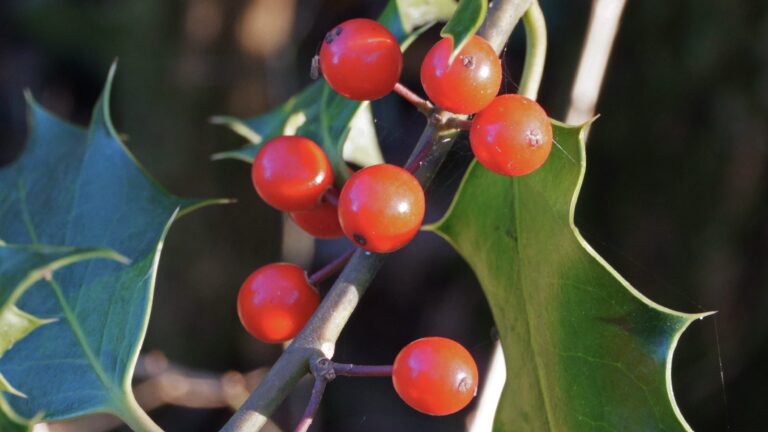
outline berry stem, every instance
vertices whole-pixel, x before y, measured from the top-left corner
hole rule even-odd
[[[307,432],[318,410],[328,381],[321,377],[316,377],[314,383],[310,398],[304,413],[294,432]]]
[[[257,431],[265,425],[269,416],[284,399],[290,391],[309,370],[311,359],[321,356],[331,358],[334,351],[336,341],[365,291],[384,262],[386,255],[357,250],[301,333],[292,342],[263,379],[260,384],[221,430],[221,432],[236,432]],[[407,165],[413,167],[413,174],[425,188],[431,182],[450,149],[458,131],[440,131],[440,123],[435,120],[445,113],[438,112],[430,116],[426,128],[420,137]],[[485,26],[478,34],[488,40],[499,41],[491,44],[499,54],[520,17],[531,1],[519,0],[495,0],[488,13]]]
[[[336,375],[340,376],[357,377],[386,377],[392,375],[392,365],[359,365],[338,363],[332,362],[331,364]]]
[[[351,248],[338,257],[315,272],[308,278],[310,284],[315,286],[326,280],[342,268],[350,260],[356,249],[355,248]]]
[[[339,193],[338,189],[334,187],[329,187],[323,195],[323,200],[331,204],[336,207],[338,207]]]
[[[399,95],[414,106],[422,113],[428,116],[434,111],[433,105],[428,101],[422,98],[404,85],[399,82],[394,85],[394,92]]]
[[[464,119],[452,117],[446,120],[445,124],[446,128],[452,129],[465,130],[465,131],[470,129],[472,124],[471,120]]]

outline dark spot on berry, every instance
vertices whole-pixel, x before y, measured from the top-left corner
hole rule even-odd
[[[365,246],[367,243],[367,241],[364,236],[363,236],[359,234],[354,234],[353,237],[355,242],[361,245],[361,246]]]
[[[343,28],[341,27],[337,27],[335,31],[335,35],[338,36],[340,36],[342,34]]]
[[[472,386],[472,380],[468,377],[463,377],[458,384],[457,389],[461,392],[465,392],[469,390]]]
[[[470,69],[474,68],[475,64],[475,61],[473,56],[461,56],[462,64],[466,68]]]
[[[325,37],[325,41],[327,44],[331,44],[332,43],[334,39],[334,35],[330,32],[328,33],[327,33]]]
[[[527,142],[529,146],[534,148],[539,146],[543,144],[543,139],[541,131],[537,129],[528,129],[525,135]]]

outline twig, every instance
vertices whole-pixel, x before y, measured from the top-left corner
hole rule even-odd
[[[308,278],[311,285],[316,285],[321,283],[338,271],[350,260],[356,249],[351,247],[350,249],[314,273]]]
[[[434,106],[428,101],[422,98],[404,85],[399,82],[395,84],[394,91],[396,93],[419,110],[422,113],[428,116],[434,111]]]
[[[134,393],[139,404],[146,411],[151,411],[166,405],[172,405],[193,408],[222,408],[227,407],[234,409],[242,403],[257,385],[266,372],[266,368],[261,368],[244,374],[239,372],[231,371],[221,374],[187,368],[169,361],[162,352],[154,351],[142,355],[137,362],[135,378],[142,381],[134,386]],[[54,432],[79,432],[83,431],[96,432],[109,431],[121,425],[122,421],[115,416],[104,414],[97,414],[66,421],[46,423],[45,431]]]
[[[565,121],[570,124],[577,124],[587,121],[593,116],[608,62],[626,0],[594,0],[587,33],[571,93],[570,105]]]
[[[309,368],[309,360],[319,356],[332,358],[336,342],[343,328],[375,275],[381,267],[386,256],[357,250],[350,261],[305,327],[272,367],[261,383],[223,428],[221,432],[251,432],[259,430],[266,422],[269,416]],[[441,131],[436,119],[443,115],[444,119],[451,116],[438,112],[429,117],[427,125],[406,165],[414,168],[413,173],[425,189],[431,182],[457,135],[458,131]],[[496,0],[487,17],[494,24],[486,26],[480,33],[480,37],[506,40],[529,2],[512,0]],[[509,3],[516,5],[521,10],[511,10],[503,5]],[[497,17],[498,11],[506,11],[505,19]],[[493,45],[499,54],[504,44]]]
[[[310,398],[305,411],[299,423],[295,429],[295,432],[307,432],[313,421],[317,411],[318,411],[323,394],[328,381],[321,377],[316,377],[314,383]]]

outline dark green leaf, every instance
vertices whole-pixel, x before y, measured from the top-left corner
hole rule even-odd
[[[337,182],[340,186],[350,174],[344,160],[361,165],[368,165],[381,162],[381,156],[372,122],[369,102],[360,102],[347,99],[334,92],[321,80],[310,85],[276,109],[254,118],[243,120],[226,116],[213,117],[212,122],[225,125],[248,140],[248,144],[239,149],[215,154],[214,159],[234,158],[250,163],[258,150],[260,144],[276,136],[297,134],[311,138],[322,146],[332,165]],[[447,19],[455,7],[454,1],[445,0],[390,0],[379,19],[396,37],[404,49],[423,31],[437,21]],[[357,145],[349,145],[352,138],[357,141]]]
[[[99,411],[113,412],[134,425],[143,414],[137,411],[130,387],[133,370],[147,325],[159,252],[169,225],[179,212],[184,213],[207,202],[180,199],[166,192],[147,175],[120,141],[111,123],[108,106],[111,83],[114,75],[113,67],[87,130],[73,126],[49,114],[29,97],[30,136],[21,159],[0,171],[0,237],[8,243],[63,245],[68,247],[107,248],[118,251],[131,261],[129,265],[103,260],[91,260],[64,267],[48,280],[33,284],[16,303],[18,308],[33,316],[56,320],[39,328],[16,343],[0,360],[0,369],[9,382],[28,398],[8,396],[9,403],[21,416],[30,417],[42,411],[46,419],[61,419]]]
[[[558,144],[542,168],[527,176],[515,178],[495,175],[474,161],[448,213],[431,228],[450,242],[471,266],[483,287],[499,331],[505,356],[508,376],[495,421],[495,431],[589,431],[602,430],[673,431],[689,429],[676,406],[671,388],[671,368],[673,351],[682,332],[692,321],[705,315],[683,314],[657,305],[633,288],[586,243],[573,224],[573,213],[585,168],[584,146],[580,139],[581,129],[555,124],[555,139]]]
[[[441,31],[441,36],[453,38],[453,51],[450,59],[451,63],[455,57],[468,40],[475,34],[482,24],[485,18],[487,11],[487,0],[460,0],[458,7],[452,17]]]

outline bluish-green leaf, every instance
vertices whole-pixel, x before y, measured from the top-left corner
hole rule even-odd
[[[451,63],[457,54],[470,38],[475,34],[482,24],[485,18],[487,11],[487,0],[460,0],[459,4],[454,14],[441,31],[441,36],[446,37],[450,37],[453,41],[453,50],[450,59]]]
[[[32,315],[18,308],[15,304],[31,286],[42,279],[50,278],[57,269],[88,259],[105,258],[127,263],[124,257],[109,249],[87,249],[38,246],[21,246],[7,245],[3,243],[0,247],[0,357],[17,342],[42,325],[52,322],[52,320]],[[27,397],[5,379],[0,369],[0,431],[13,430],[27,430],[32,422],[22,418],[10,407],[2,394],[4,392],[20,397]]]
[[[500,176],[487,170],[476,162],[472,164],[451,207],[443,219],[430,228],[450,242],[472,267],[488,299],[500,336],[506,362],[507,379],[495,421],[495,431],[677,431],[689,429],[676,406],[671,385],[672,354],[680,335],[692,321],[703,316],[679,313],[653,303],[629,284],[587,244],[573,224],[573,212],[586,165],[584,145],[580,138],[582,129],[555,124],[556,145],[546,163],[534,173],[518,178]]]
[[[371,115],[360,110],[370,110],[369,102],[360,102],[347,99],[335,93],[322,79],[312,84],[277,108],[265,114],[249,119],[240,119],[228,116],[217,116],[212,119],[213,123],[225,125],[248,140],[249,144],[235,150],[214,154],[213,159],[233,158],[251,163],[260,144],[276,136],[297,134],[311,138],[320,144],[330,160],[338,185],[342,184],[350,174],[344,160],[363,165],[381,162]],[[435,22],[448,19],[455,8],[453,0],[390,0],[379,19],[396,37],[404,50],[420,34]],[[356,147],[347,152],[343,150],[349,142],[351,128],[355,126],[352,119],[368,125],[360,124],[355,133]],[[367,147],[360,143],[369,143]]]
[[[147,326],[159,253],[169,225],[179,212],[185,212],[206,203],[198,200],[185,200],[169,194],[147,175],[119,139],[111,123],[108,106],[111,83],[114,75],[113,67],[87,130],[76,127],[57,118],[42,108],[28,95],[30,135],[21,158],[13,164],[0,170],[0,237],[7,243],[107,248],[117,251],[130,260],[129,265],[103,260],[91,260],[63,267],[49,280],[32,285],[16,303],[18,308],[34,316],[56,320],[39,328],[16,343],[0,360],[0,371],[26,398],[8,396],[9,403],[21,416],[30,417],[42,411],[46,419],[60,419],[96,412],[113,412],[134,425],[143,414],[137,411],[130,387],[133,370]]]

